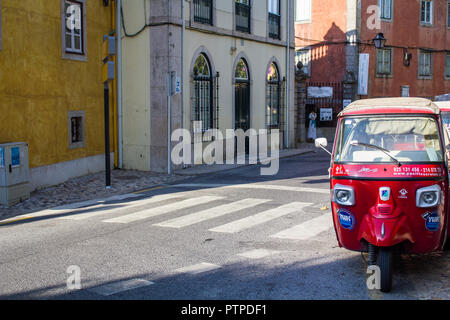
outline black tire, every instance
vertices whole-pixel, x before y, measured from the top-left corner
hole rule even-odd
[[[450,237],[447,237],[445,244],[443,249],[445,250],[443,251],[450,251]]]
[[[380,291],[385,292],[390,292],[392,288],[392,275],[393,271],[392,262],[393,261],[392,256],[393,254],[391,248],[380,248],[379,250],[377,262],[381,274],[380,285],[381,286]]]

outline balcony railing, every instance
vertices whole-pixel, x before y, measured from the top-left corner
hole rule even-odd
[[[243,32],[250,33],[250,26],[251,10],[250,6],[245,4],[235,2],[235,6],[236,26],[236,30]]]
[[[212,8],[212,0],[195,0],[193,1],[194,7],[194,21],[197,22],[212,25],[213,21],[212,20],[213,13]]]
[[[280,16],[276,14],[270,13],[268,15],[268,23],[269,33],[269,37],[276,39],[280,39]]]

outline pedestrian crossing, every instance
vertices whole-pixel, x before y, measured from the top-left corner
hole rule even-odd
[[[333,227],[332,218],[330,212],[322,212],[317,216],[311,219],[311,213],[317,205],[313,203],[296,201],[285,203],[280,203],[273,199],[251,197],[238,199],[235,195],[230,197],[224,196],[221,192],[217,195],[209,194],[204,191],[191,191],[163,193],[136,199],[134,195],[107,198],[102,200],[84,202],[42,211],[31,216],[60,220],[97,222],[109,224],[127,224],[141,222],[149,223],[156,228],[178,229],[187,228],[204,223],[206,231],[215,233],[232,234],[239,233],[260,226],[269,225],[273,221],[289,215],[296,217],[297,221],[307,213],[308,219],[295,225],[288,225],[285,230],[279,230],[275,233],[267,235],[275,239],[307,240],[315,237]],[[269,188],[283,189],[283,186],[269,186]],[[257,184],[249,187],[261,188]]]

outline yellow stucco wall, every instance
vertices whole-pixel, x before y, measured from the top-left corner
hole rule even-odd
[[[86,1],[87,29],[87,61],[75,61],[62,58],[61,21],[61,0],[1,0],[2,50],[0,50],[0,143],[21,141],[29,143],[29,157],[30,167],[38,167],[100,154],[104,152],[104,111],[103,85],[101,81],[102,54],[101,52],[103,35],[109,33],[111,21],[111,9],[103,7],[102,1]],[[85,148],[69,149],[68,126],[68,114],[70,110],[85,110]]]

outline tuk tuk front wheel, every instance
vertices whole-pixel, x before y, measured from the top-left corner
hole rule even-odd
[[[391,248],[379,248],[377,260],[377,264],[380,269],[380,290],[383,292],[390,292],[392,287],[392,279],[393,267],[392,258],[393,254]]]

